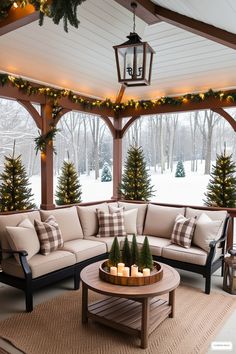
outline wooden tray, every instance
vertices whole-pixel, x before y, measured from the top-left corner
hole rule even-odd
[[[161,265],[157,262],[155,261],[153,262],[154,268],[151,272],[150,276],[136,277],[131,277],[111,275],[108,271],[108,269],[107,260],[100,265],[99,270],[99,275],[101,279],[105,281],[116,285],[131,286],[138,286],[149,285],[157,282],[161,280],[163,276],[163,269]]]

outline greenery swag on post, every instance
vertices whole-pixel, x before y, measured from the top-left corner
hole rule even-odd
[[[14,157],[14,149],[13,154],[9,157],[5,156],[4,169],[0,176],[1,183],[0,186],[0,211],[6,211],[27,210],[32,209],[36,207],[32,200],[32,189],[28,187],[30,183],[27,175],[26,170],[22,163],[20,154],[18,157]]]
[[[143,151],[141,147],[130,146],[130,147],[127,153],[127,158],[125,164],[124,172],[122,176],[122,180],[119,189],[122,198],[128,200],[141,200],[146,201],[150,199],[154,194],[153,186],[151,186],[151,179],[148,174],[144,157]]]
[[[56,204],[59,205],[65,205],[76,204],[81,202],[81,194],[82,196],[81,186],[79,181],[79,177],[75,167],[73,163],[69,161],[64,161],[63,164],[62,168],[62,172],[58,179],[58,182],[56,194]]]
[[[206,199],[204,202],[207,206],[235,208],[236,206],[236,165],[232,159],[232,155],[227,155],[225,149],[222,155],[217,155],[216,164],[212,166],[212,171],[210,175],[211,178],[207,187],[207,192],[205,193]]]
[[[39,131],[39,136],[34,139],[35,143],[35,145],[36,155],[40,150],[42,153],[46,153],[46,148],[48,144],[52,144],[52,142],[56,135],[56,133],[60,131],[59,129],[54,126],[52,126],[50,130],[45,134],[40,134],[40,132]],[[53,147],[53,151],[56,155],[56,150],[54,146]]]

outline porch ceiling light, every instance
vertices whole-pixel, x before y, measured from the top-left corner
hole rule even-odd
[[[133,10],[133,31],[127,37],[129,40],[119,45],[113,46],[115,53],[117,69],[118,79],[119,83],[123,84],[127,86],[145,86],[150,85],[151,79],[151,74],[154,50],[150,46],[147,42],[142,42],[140,37],[135,31],[135,11],[138,5],[132,1],[131,6]]]

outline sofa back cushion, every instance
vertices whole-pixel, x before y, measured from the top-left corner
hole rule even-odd
[[[120,212],[121,210],[124,216],[124,225],[126,234],[137,234],[137,218],[138,210],[137,208],[124,211],[125,208],[123,207],[115,207],[110,205],[110,202],[109,204],[109,212],[112,213]]]
[[[40,212],[42,221],[46,221],[46,220],[50,215],[54,216],[61,232],[62,236],[64,242],[76,239],[82,239],[83,237],[83,233],[79,219],[76,206],[73,206],[73,207],[57,209],[50,210],[44,211],[46,210],[41,210]]]
[[[97,209],[102,211],[106,213],[109,213],[108,204],[106,203],[100,203],[102,204],[98,204],[89,206],[78,206],[77,208],[82,228],[84,236],[93,236],[97,235],[98,231],[98,222]]]
[[[167,238],[170,238],[172,233],[173,228],[175,223],[175,220],[178,214],[184,215],[185,210],[184,206],[183,208],[170,207],[162,206],[151,204],[149,204],[147,209],[147,213],[145,222],[144,233],[145,235],[149,235]]]
[[[39,211],[34,211],[30,212],[20,213],[5,215],[0,215],[0,243],[2,248],[5,249],[11,249],[11,247],[8,241],[8,234],[6,228],[6,226],[13,226],[15,227],[22,221],[26,218],[30,218],[29,219],[34,225],[34,220],[40,220],[40,215]],[[4,252],[3,257],[4,259],[10,257],[10,255]]]
[[[146,216],[147,204],[141,204],[122,202],[118,202],[119,206],[120,207],[124,207],[125,212],[127,210],[138,209],[137,218],[137,234],[141,235],[143,232],[145,217]]]
[[[6,228],[8,235],[8,241],[12,250],[16,251],[20,251],[24,250],[28,253],[27,260],[31,259],[34,255],[38,253],[40,249],[40,245],[38,237],[35,229],[34,226],[29,219],[30,218],[26,218],[17,225],[19,226],[6,226]],[[19,256],[16,254],[14,254],[14,258],[15,257],[17,262],[20,263]]]

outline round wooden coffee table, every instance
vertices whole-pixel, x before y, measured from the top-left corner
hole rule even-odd
[[[103,324],[126,333],[135,334],[141,338],[141,348],[146,348],[148,344],[148,336],[165,318],[174,316],[175,290],[178,286],[180,282],[180,277],[177,271],[168,265],[162,264],[163,270],[163,277],[161,281],[150,285],[138,286],[124,286],[108,283],[100,279],[99,274],[99,267],[102,262],[100,261],[87,266],[81,271],[82,289],[82,322],[87,323],[89,318],[93,319]],[[109,296],[91,304],[88,304],[88,288],[89,290]],[[159,298],[157,296],[169,293],[169,302]]]

